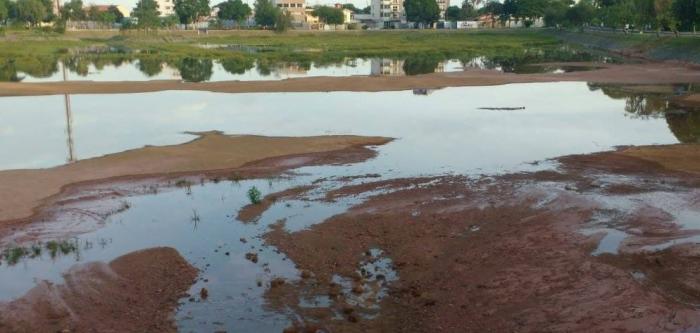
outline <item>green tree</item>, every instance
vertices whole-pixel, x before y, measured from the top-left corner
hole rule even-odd
[[[173,14],[175,15],[170,15],[165,17],[161,17],[160,20],[160,27],[164,28],[171,29],[178,25],[180,23],[180,19],[177,15]]]
[[[239,27],[250,16],[252,12],[251,8],[240,0],[228,0],[218,5],[219,11],[217,15],[219,19],[226,20],[232,20],[237,22]]]
[[[493,0],[487,2],[479,11],[480,14],[490,15],[491,19],[491,26],[495,28],[495,22],[496,18],[500,18],[501,14],[503,10],[503,4],[497,1]]]
[[[317,6],[312,13],[314,16],[318,17],[320,21],[329,24],[336,25],[344,23],[344,15],[342,10],[334,7],[326,6]]]
[[[580,0],[577,4],[569,8],[566,13],[565,18],[568,24],[570,25],[579,27],[591,22],[595,16],[595,8],[590,0]]]
[[[674,0],[672,6],[673,16],[677,19],[680,29],[687,31],[693,31],[700,26],[700,0]]]
[[[547,0],[518,0],[516,3],[516,8],[515,15],[516,19],[520,19],[525,20],[526,24],[533,21],[538,18],[543,17],[546,9],[548,5]]]
[[[17,0],[18,17],[20,20],[28,23],[32,26],[36,26],[40,22],[46,17],[46,9],[43,4],[40,0]]]
[[[503,23],[510,20],[511,18],[515,16],[518,10],[518,5],[515,0],[504,0],[504,1],[501,7],[500,17],[499,17],[502,23]]]
[[[346,4],[342,4],[342,8],[345,9],[347,9],[353,12],[354,13],[361,13],[362,10],[356,7],[354,4],[350,3],[344,3]]]
[[[0,0],[0,25],[5,24],[6,24],[7,21],[9,17],[9,1],[7,0]]]
[[[458,21],[463,19],[462,17],[462,13],[461,9],[457,6],[451,6],[447,8],[446,13],[446,19],[452,21]]]
[[[291,13],[287,11],[285,11],[277,14],[275,25],[275,31],[278,32],[283,32],[288,30],[292,25],[292,20]]]
[[[407,18],[409,21],[431,25],[439,19],[439,15],[440,11],[437,2],[434,0],[404,0],[404,6]]]
[[[673,14],[672,0],[654,0],[654,7],[656,14],[656,24],[658,29],[665,29],[670,30],[675,32],[678,31],[678,21]]]
[[[79,21],[85,19],[85,13],[83,10],[83,0],[72,0],[64,4],[60,11],[60,14],[63,20],[70,20]]]
[[[139,0],[136,6],[132,12],[132,17],[136,18],[138,22],[137,26],[146,30],[156,28],[161,24],[159,16],[161,14],[158,10],[158,3],[154,0]]]
[[[549,6],[545,9],[543,18],[546,26],[550,27],[567,25],[567,21],[566,17],[569,9],[572,4],[572,0],[555,0],[550,2]]]
[[[280,9],[274,6],[271,0],[256,0],[254,4],[255,20],[256,24],[264,28],[269,28],[274,27],[278,17],[280,14]]]
[[[210,12],[209,0],[175,0],[175,12],[179,19],[182,24],[188,25],[198,21],[200,17],[208,16]]]

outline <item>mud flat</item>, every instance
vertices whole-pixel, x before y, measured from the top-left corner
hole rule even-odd
[[[172,314],[178,302],[197,276],[197,271],[172,248],[154,248],[126,254],[112,261],[108,264],[99,262],[76,265],[64,275],[65,283],[61,284],[41,283],[28,292],[25,296],[7,303],[0,303],[0,331],[9,332],[175,332],[176,328],[172,319]]]
[[[80,161],[74,163],[47,169],[0,171],[0,220],[6,226],[36,218],[42,207],[49,206],[63,195],[80,192],[76,187],[108,181],[132,181],[145,178],[163,177],[169,178],[191,174],[216,174],[230,177],[233,171],[239,170],[236,176],[272,173],[311,164],[344,162],[362,160],[372,156],[374,152],[364,146],[386,144],[391,139],[376,137],[342,136],[294,137],[230,136],[216,132],[198,133],[199,138],[181,145],[155,147],[151,146],[133,150]]]
[[[309,229],[291,233],[276,227],[265,238],[296,262],[306,277],[293,287],[272,289],[265,296],[280,309],[295,308],[300,318],[289,331],[298,333],[312,327],[351,332],[386,331],[425,332],[540,332],[605,331],[628,332],[677,332],[700,327],[700,287],[694,277],[700,270],[700,248],[694,240],[699,231],[692,221],[699,216],[700,176],[697,172],[700,157],[694,145],[629,148],[611,152],[563,157],[557,170],[470,179],[452,176],[376,182],[374,188],[392,187],[397,190],[373,197],[366,202]],[[399,279],[387,284],[389,295],[381,300],[380,316],[366,319],[352,297],[337,292],[336,276],[346,277],[357,285],[378,280],[360,267],[379,248],[391,262]],[[295,307],[301,298],[328,296],[335,300],[325,311]],[[328,200],[372,190],[372,182],[335,192]],[[614,242],[615,231],[626,235]]]
[[[310,92],[355,91],[369,92],[420,89],[438,89],[446,87],[498,85],[516,83],[573,81],[585,81],[593,83],[628,84],[663,84],[700,82],[700,72],[697,68],[671,63],[651,63],[618,65],[593,63],[570,63],[566,66],[594,67],[599,69],[587,71],[577,71],[559,74],[516,74],[485,70],[469,70],[461,72],[439,73],[400,77],[374,77],[370,76],[297,78],[278,81],[236,81],[193,83],[174,81],[118,82],[89,82],[18,83],[0,82],[0,96],[28,96],[70,94],[90,94],[135,93],[171,90],[183,90],[239,93],[262,92]]]

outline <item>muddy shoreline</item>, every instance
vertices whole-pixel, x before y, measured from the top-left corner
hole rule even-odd
[[[287,254],[311,279],[303,279],[293,287],[269,291],[266,297],[279,308],[292,307],[303,297],[329,295],[336,301],[325,312],[296,308],[301,314],[289,332],[302,332],[310,327],[342,332],[482,332],[486,331],[553,332],[591,331],[642,332],[677,332],[700,327],[700,287],[692,277],[700,270],[700,247],[691,241],[652,252],[644,248],[695,235],[679,227],[668,213],[652,206],[654,198],[643,205],[612,209],[605,206],[607,201],[616,198],[639,200],[658,194],[677,193],[691,209],[696,209],[700,193],[700,176],[695,167],[700,160],[693,146],[661,146],[632,148],[595,154],[567,156],[558,159],[561,166],[558,170],[472,179],[451,176],[369,183],[334,193],[333,198],[392,185],[400,190],[376,196],[366,202],[309,229],[292,233],[276,228],[266,235],[267,241]],[[361,307],[352,301],[353,295],[335,292],[332,276],[344,276],[359,285],[378,280],[357,269],[372,249],[380,249],[392,260],[399,279],[387,284],[389,296],[381,300],[380,316],[363,320]],[[607,228],[614,228],[629,234],[613,252],[598,252]],[[658,153],[667,149],[693,163],[690,170],[671,162],[673,169],[665,168],[666,156]],[[600,216],[620,214],[620,219],[601,223]],[[587,234],[581,230],[598,230]]]
[[[485,70],[467,70],[463,72],[434,73],[413,76],[393,77],[352,76],[348,77],[314,77],[289,79],[278,81],[237,81],[192,83],[177,81],[113,82],[90,82],[18,83],[0,82],[0,96],[30,96],[72,94],[119,94],[153,92],[172,90],[205,91],[227,93],[292,92],[324,92],[341,91],[364,92],[395,91],[417,89],[439,89],[448,87],[501,85],[505,84],[520,83],[583,81],[594,83],[619,84],[659,84],[692,83],[700,82],[700,71],[697,67],[673,63],[613,64],[587,63],[566,63],[567,66],[596,67],[600,69],[557,74],[516,74]]]
[[[71,202],[123,195],[131,191],[143,191],[143,187],[132,190],[112,184],[145,183],[149,189],[170,186],[180,187],[206,179],[246,178],[274,175],[293,168],[310,165],[357,162],[374,156],[375,152],[366,146],[384,145],[392,139],[376,137],[338,136],[306,137],[296,138],[248,136],[229,136],[216,132],[201,133],[199,138],[181,145],[142,148],[81,161],[49,169],[0,171],[0,232],[0,236],[8,234],[22,224],[47,219],[52,213],[50,208]]]

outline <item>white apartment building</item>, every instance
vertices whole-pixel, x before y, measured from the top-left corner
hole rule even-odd
[[[439,6],[440,14],[439,19],[444,21],[447,8],[450,6],[450,1],[448,0],[437,0],[438,8]]]
[[[273,0],[273,4],[282,10],[290,13],[292,18],[293,23],[297,25],[303,24],[306,20],[306,11],[305,0]]]
[[[393,23],[405,22],[406,18],[403,4],[403,0],[372,0],[371,7],[371,12],[373,19],[377,22],[381,24],[385,27]]]
[[[175,0],[156,0],[160,14],[161,17],[170,16],[175,14],[175,3],[174,5]]]

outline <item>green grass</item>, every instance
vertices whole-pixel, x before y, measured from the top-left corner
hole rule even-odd
[[[502,31],[456,32],[427,30],[423,31],[293,32],[282,34],[259,31],[245,31],[199,36],[184,32],[152,34],[148,35],[133,33],[128,34],[100,33],[91,34],[81,33],[69,33],[65,35],[49,34],[34,34],[26,32],[8,32],[6,37],[0,39],[0,57],[9,58],[74,55],[81,49],[93,47],[111,47],[119,49],[123,53],[106,54],[100,55],[104,57],[122,57],[126,54],[144,57],[156,57],[237,58],[255,57],[276,60],[294,59],[301,60],[335,59],[350,56],[354,57],[390,55],[397,56],[426,52],[451,54],[491,50],[498,51],[550,45],[558,43],[554,37],[535,32],[521,31],[506,32]],[[206,49],[198,45],[206,44],[259,46],[265,48],[269,51],[252,54],[220,49]]]

